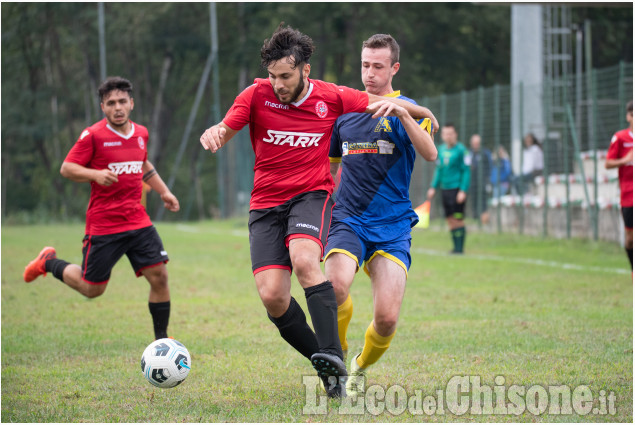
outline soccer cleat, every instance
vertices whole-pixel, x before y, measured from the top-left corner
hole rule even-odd
[[[345,364],[338,356],[331,354],[320,352],[312,354],[311,358],[312,366],[316,369],[328,396],[332,398],[341,397],[345,397],[345,391],[341,384],[340,379],[344,379],[347,375]]]
[[[45,263],[48,260],[57,258],[55,249],[52,247],[44,247],[37,257],[28,264],[25,268],[23,276],[25,282],[30,282],[34,280],[41,275],[46,276]]]
[[[353,357],[350,366],[350,371],[346,383],[346,392],[349,396],[356,395],[364,392],[365,386],[366,375],[365,374],[366,368],[360,368],[357,362],[357,359],[361,353]]]

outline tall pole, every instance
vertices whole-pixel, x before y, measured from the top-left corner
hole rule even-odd
[[[107,73],[106,69],[106,56],[105,33],[104,3],[105,2],[98,2],[98,22],[99,42],[100,64],[100,75],[101,81],[105,81]]]
[[[587,81],[587,102],[589,133],[589,148],[593,156],[593,179],[594,189],[593,204],[589,203],[589,208],[593,226],[593,236],[594,240],[598,241],[598,231],[597,220],[598,216],[597,201],[597,176],[598,166],[597,162],[596,139],[597,118],[595,85],[593,69],[592,68],[591,21],[587,19],[584,24],[586,73]]]

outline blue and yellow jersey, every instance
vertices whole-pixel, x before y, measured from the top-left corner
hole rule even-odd
[[[409,186],[416,155],[415,150],[403,126],[398,118],[392,117],[373,119],[369,113],[349,113],[338,118],[334,126],[329,155],[331,163],[341,162],[342,170],[340,184],[336,194],[336,204],[333,211],[333,219],[345,222],[365,234],[368,239],[378,241],[389,240],[407,232],[418,222],[418,215],[414,212],[409,196]],[[395,97],[415,103],[412,99],[403,96],[397,91],[386,96]],[[390,230],[390,234],[386,234],[387,224]]]

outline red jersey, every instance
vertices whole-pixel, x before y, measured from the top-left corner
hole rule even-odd
[[[334,185],[330,172],[330,164],[328,154],[334,121],[341,115],[351,112],[364,112],[368,105],[368,95],[361,91],[317,80],[309,80],[309,88],[304,98],[291,104],[283,104],[278,100],[268,79],[256,79],[254,84],[244,90],[237,98],[223,120],[226,125],[235,130],[239,130],[249,123],[252,147],[255,153],[254,184],[250,204],[250,209],[270,208],[281,204],[299,194],[310,191],[323,190],[332,193]]]
[[[624,129],[614,134],[607,153],[607,159],[620,159],[633,149],[633,132],[629,129]],[[621,196],[621,207],[633,207],[633,162],[631,162],[618,168],[618,172]]]
[[[118,175],[118,182],[108,186],[103,186],[91,181],[91,195],[86,216],[86,234],[95,235],[104,235],[134,230],[152,225],[150,219],[141,203],[143,170],[142,166],[147,158],[148,129],[131,121],[132,128],[128,136],[115,131],[104,119],[84,130],[64,161],[70,162],[94,169],[109,169]]]

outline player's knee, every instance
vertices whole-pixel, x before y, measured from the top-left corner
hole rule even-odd
[[[341,305],[347,299],[349,292],[348,285],[342,280],[335,277],[331,277],[330,280],[331,281],[338,305]]]
[[[311,275],[317,272],[321,272],[319,265],[319,259],[313,258],[313,256],[306,253],[298,253],[300,254],[295,254],[291,260],[292,262],[294,272],[300,282],[310,279]]]
[[[107,284],[103,284],[97,285],[89,284],[84,294],[87,298],[95,298],[100,296],[105,292]]]
[[[377,313],[374,318],[374,325],[376,330],[380,335],[385,336],[391,335],[396,330],[398,319],[398,315],[391,313]]]
[[[288,302],[286,302],[286,294],[276,288],[268,285],[262,285],[258,287],[259,296],[265,307],[270,311],[275,310],[279,310],[283,308],[288,306]]]

